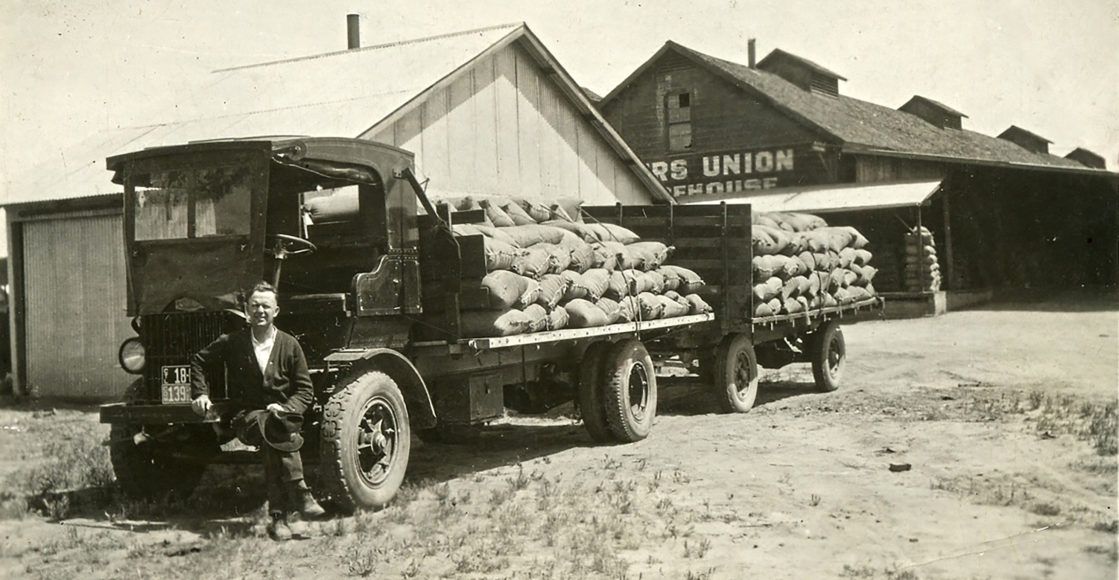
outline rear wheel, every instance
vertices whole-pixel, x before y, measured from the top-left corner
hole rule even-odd
[[[758,390],[759,376],[755,350],[748,336],[741,334],[727,335],[717,349],[712,371],[714,375],[713,390],[719,410],[726,413],[740,413],[749,411],[754,405]]]
[[[652,427],[657,405],[657,382],[652,360],[643,344],[637,339],[628,339],[615,344],[608,352],[604,359],[605,391],[605,412],[610,430],[617,439],[624,442],[638,441],[647,437]]]
[[[410,453],[411,433],[408,412],[399,388],[388,375],[374,370],[357,375],[332,395],[324,407],[320,448],[321,461],[319,479],[320,491],[333,507],[348,513],[360,508],[380,509],[394,497],[404,478]]]
[[[611,441],[613,437],[606,415],[606,403],[603,391],[604,373],[603,361],[611,346],[610,342],[596,342],[588,347],[580,363],[578,391],[577,398],[584,426],[587,431],[596,443],[605,443]]]
[[[827,322],[808,338],[807,344],[809,358],[811,362],[816,389],[822,392],[828,392],[835,391],[839,386],[845,366],[846,358],[845,340],[838,321],[832,320]]]

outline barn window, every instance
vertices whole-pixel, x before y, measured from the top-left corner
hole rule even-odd
[[[691,115],[691,98],[689,92],[683,92],[666,95],[666,106],[668,145],[669,151],[684,151],[689,149],[693,146]]]

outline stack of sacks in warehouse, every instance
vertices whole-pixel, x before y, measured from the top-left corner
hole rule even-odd
[[[487,275],[480,281],[489,301],[485,304],[464,304],[461,318],[464,337],[504,336],[568,328],[585,328],[641,320],[651,320],[711,312],[711,308],[696,292],[705,283],[694,271],[665,263],[673,249],[658,241],[643,241],[628,229],[613,224],[583,223],[577,200],[569,203],[549,203],[523,199],[469,197],[443,201],[455,211],[478,209],[485,211],[485,224],[454,224],[455,235],[483,234]]]
[[[754,317],[804,313],[816,309],[848,305],[870,299],[876,294],[871,282],[878,270],[869,264],[872,254],[866,248],[868,240],[853,227],[829,227],[825,221],[817,216],[799,213],[754,213],[752,229],[753,235]]]
[[[931,232],[928,228],[921,226],[919,232],[916,228],[906,233],[905,238],[905,250],[904,283],[905,290],[909,292],[935,292],[939,290],[941,285],[941,276],[934,239]]]

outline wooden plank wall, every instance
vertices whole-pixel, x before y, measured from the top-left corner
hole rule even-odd
[[[608,204],[616,202],[645,204],[653,201],[651,194],[594,128],[570,102],[527,52],[514,44],[478,61],[448,86],[434,91],[420,105],[388,126],[375,128],[363,137],[388,143],[415,152],[418,174],[430,178],[429,193],[435,198],[472,194],[538,197],[579,197],[587,203]]]
[[[691,95],[693,134],[693,153],[762,148],[807,143],[820,138],[815,134],[770,106],[751,98],[740,89],[706,70],[697,68],[684,58],[668,53],[663,60],[632,82],[630,86],[604,109],[604,115],[643,160],[661,159],[668,155],[664,105],[666,94],[688,90]]]

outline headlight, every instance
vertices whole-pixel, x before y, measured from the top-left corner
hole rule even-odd
[[[140,374],[144,367],[146,360],[146,350],[144,346],[138,338],[130,338],[122,343],[118,356],[121,367],[127,372],[134,374]]]

